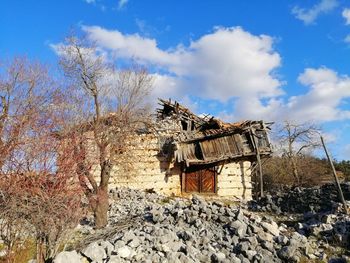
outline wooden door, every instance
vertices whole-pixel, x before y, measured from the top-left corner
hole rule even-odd
[[[194,172],[189,172],[185,174],[185,191],[188,192],[198,192],[200,191],[199,182],[200,178],[200,174],[199,171],[192,171]]]
[[[200,183],[200,192],[207,193],[215,193],[215,171],[211,169],[204,169],[206,170],[201,170]]]
[[[215,193],[215,181],[216,183],[215,177],[216,175],[214,170],[212,169],[191,169],[191,170],[185,173],[185,192],[189,192],[208,193]]]

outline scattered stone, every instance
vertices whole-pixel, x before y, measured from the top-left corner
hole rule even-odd
[[[60,253],[59,253],[55,258],[53,262],[56,263],[81,263],[80,256],[76,251],[64,251]],[[32,263],[34,263],[33,260]]]
[[[78,257],[83,256],[90,262],[98,263],[133,262],[192,262],[234,262],[254,262],[258,263],[271,262],[297,262],[302,257],[312,260],[326,260],[327,256],[322,252],[321,245],[328,252],[331,247],[327,242],[347,242],[350,234],[350,221],[348,216],[341,217],[337,214],[305,213],[305,221],[295,225],[295,230],[289,225],[279,224],[267,216],[260,216],[253,212],[246,210],[243,206],[227,206],[223,202],[213,201],[207,201],[202,197],[194,195],[192,199],[171,198],[152,193],[148,193],[130,189],[123,188],[111,190],[111,196],[117,200],[111,203],[109,213],[109,228],[114,231],[111,235],[105,234],[104,239],[93,242],[81,250],[80,254],[74,251]],[[279,209],[284,212],[284,208],[280,205],[283,199],[276,199],[274,195],[266,196],[266,201],[271,209],[278,212]],[[316,233],[323,236],[326,242],[315,242],[312,238]],[[57,256],[55,260],[60,260],[61,256]],[[119,224],[126,225],[119,229]],[[313,204],[315,209],[317,204]]]
[[[329,183],[331,184],[326,184],[309,188],[304,188],[300,187],[292,188],[285,187],[282,189],[278,190],[266,195],[262,198],[260,198],[256,201],[251,201],[249,204],[250,209],[254,211],[275,212],[276,209],[283,213],[303,213],[307,212],[312,213],[316,213],[332,211],[333,212],[339,209],[339,204],[340,202],[335,184]],[[341,184],[345,200],[350,200],[350,182]]]
[[[271,224],[267,222],[262,222],[261,225],[264,229],[265,230],[275,236],[278,236],[279,234],[279,229],[277,223],[276,223],[272,221]]]
[[[104,261],[102,260],[108,257],[107,256],[105,249],[96,242],[92,242],[94,243],[89,244],[86,248],[82,250],[82,254],[88,258],[93,261],[100,262]]]
[[[116,252],[121,258],[129,258],[133,256],[133,252],[128,246],[124,246],[122,247],[117,249]]]

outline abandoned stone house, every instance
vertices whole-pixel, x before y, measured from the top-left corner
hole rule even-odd
[[[113,165],[110,181],[110,187],[124,187],[153,190],[166,195],[183,195],[189,193],[195,193],[228,197],[235,197],[248,200],[252,198],[251,172],[257,160],[257,155],[263,157],[268,156],[272,153],[267,132],[269,128],[263,121],[247,121],[236,123],[225,123],[215,118],[208,116],[198,116],[176,102],[160,100],[161,108],[157,110],[157,116],[155,127],[150,131],[140,132],[132,138],[133,143],[128,150],[132,156],[132,161],[126,158],[127,166]],[[129,167],[126,172],[125,167]]]

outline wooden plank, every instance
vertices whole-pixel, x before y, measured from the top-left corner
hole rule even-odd
[[[206,193],[214,193],[215,191],[215,172],[214,170],[206,169],[201,171],[201,177],[200,181],[201,185],[201,192]]]
[[[251,132],[251,133],[253,140],[253,141],[255,148],[257,161],[259,169],[259,173],[260,193],[260,197],[262,197],[264,196],[263,181],[263,176],[262,165],[260,155],[259,146],[257,140],[256,135],[254,131]]]
[[[192,172],[186,173],[185,178],[185,191],[188,192],[199,192],[199,182],[200,176],[198,172],[196,171]]]
[[[242,135],[236,134],[234,136],[237,147],[239,149],[239,153],[242,154],[244,153],[243,142],[241,136]]]

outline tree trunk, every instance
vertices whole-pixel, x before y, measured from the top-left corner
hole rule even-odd
[[[40,238],[37,238],[37,263],[44,263],[45,261],[45,245],[42,237],[38,237]]]
[[[94,213],[95,221],[95,227],[98,229],[105,227],[107,224],[108,214],[107,216],[109,206],[108,197],[108,187],[99,187],[97,193],[96,204]]]
[[[300,185],[300,179],[298,170],[297,165],[295,158],[296,157],[291,157],[292,169],[293,175],[295,179],[298,186]]]

